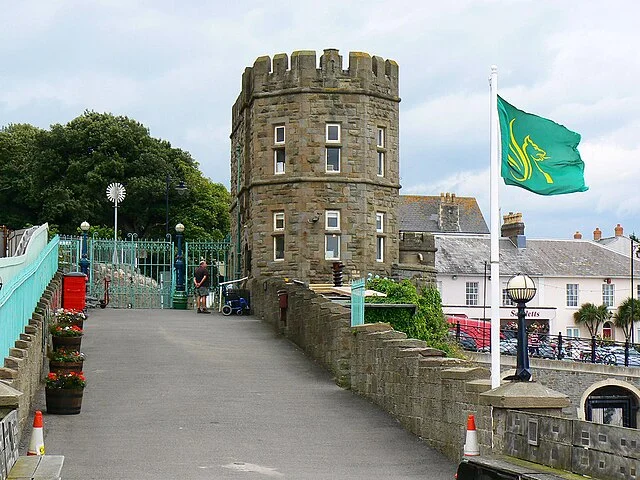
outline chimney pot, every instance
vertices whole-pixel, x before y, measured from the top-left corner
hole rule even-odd
[[[602,235],[602,231],[597,227],[596,228],[593,232],[593,239],[594,241],[598,241],[601,239]]]
[[[616,237],[623,236],[623,227],[618,223],[614,230],[615,231],[615,235]]]
[[[576,231],[573,237],[575,238],[573,239],[582,239],[582,234],[578,231]]]

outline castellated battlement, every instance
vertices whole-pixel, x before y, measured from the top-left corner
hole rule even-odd
[[[290,60],[286,53],[275,54],[272,59],[268,56],[262,56],[256,59],[252,67],[246,67],[242,77],[242,90],[233,107],[233,124],[235,124],[245,106],[255,97],[284,95],[294,93],[345,93],[366,94],[398,102],[398,80],[399,68],[396,62],[362,52],[349,52],[349,69],[343,71],[343,58],[337,49],[325,49],[320,57],[320,68],[317,68],[316,52],[305,50],[292,52]]]

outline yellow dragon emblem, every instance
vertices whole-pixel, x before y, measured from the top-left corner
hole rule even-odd
[[[549,158],[544,150],[539,147],[531,138],[528,134],[523,141],[522,146],[519,145],[513,133],[513,125],[516,119],[511,119],[509,123],[510,142],[509,146],[508,163],[511,167],[521,174],[521,177],[516,176],[512,170],[511,173],[512,177],[519,182],[523,182],[531,178],[533,171],[532,165],[535,165],[536,169],[544,176],[548,184],[554,184],[552,177],[542,169],[539,163]]]

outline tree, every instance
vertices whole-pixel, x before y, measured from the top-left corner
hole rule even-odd
[[[151,137],[147,128],[138,122],[123,116],[87,111],[65,125],[55,124],[47,132],[28,125],[10,125],[0,131],[0,204],[4,206],[0,214],[0,223],[15,228],[47,222],[56,226],[60,233],[73,234],[84,219],[97,226],[113,226],[113,206],[106,198],[106,187],[113,182],[124,183],[128,195],[118,208],[118,233],[135,233],[141,238],[163,238],[165,233],[166,197],[168,191],[170,232],[178,221],[185,224],[185,237],[216,240],[224,238],[229,231],[229,215],[230,195],[226,188],[203,177],[196,162],[189,153],[172,147],[169,142]],[[175,180],[184,180],[189,189],[181,196],[171,185],[167,188],[167,176]]]
[[[606,321],[611,318],[611,313],[606,305],[597,306],[592,303],[586,303],[581,305],[580,309],[573,314],[574,322],[577,324],[584,324],[588,330],[591,337],[596,335],[601,325]]]
[[[627,341],[630,340],[632,329],[632,323],[636,323],[640,321],[640,300],[629,297],[618,307],[618,311],[613,315],[613,319],[615,326],[621,328]],[[633,310],[633,316],[632,313],[632,308]]]

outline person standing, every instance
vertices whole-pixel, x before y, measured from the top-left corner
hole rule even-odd
[[[207,308],[206,299],[209,294],[210,279],[210,275],[208,270],[206,261],[202,260],[199,265],[194,274],[194,282],[196,289],[198,313],[203,313],[207,314],[211,313]]]

